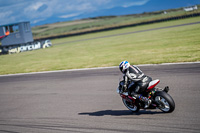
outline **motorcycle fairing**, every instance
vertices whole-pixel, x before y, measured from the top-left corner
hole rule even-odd
[[[147,90],[150,90],[154,88],[160,81],[161,80],[157,79],[155,80],[154,80],[150,82],[148,87]]]

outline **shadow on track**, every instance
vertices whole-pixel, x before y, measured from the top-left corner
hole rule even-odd
[[[93,112],[89,112],[79,113],[79,115],[83,115],[96,116],[103,116],[108,115],[115,116],[119,116],[134,115],[142,115],[149,114],[153,115],[154,114],[159,114],[164,112],[151,111],[143,110],[138,111],[140,112],[134,113],[128,110],[103,110],[101,111]]]

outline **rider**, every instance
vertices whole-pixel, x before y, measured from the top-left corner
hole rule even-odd
[[[128,61],[122,61],[119,66],[119,68],[124,75],[123,77],[124,83],[124,90],[127,90],[129,95],[131,96],[139,99],[145,103],[145,107],[143,108],[148,108],[151,103],[151,100],[149,98],[145,97],[140,94],[141,93],[146,89],[150,81],[152,81],[151,77],[146,76],[138,67],[134,65],[130,65]]]

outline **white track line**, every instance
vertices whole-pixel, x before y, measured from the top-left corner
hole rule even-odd
[[[36,72],[26,73],[10,74],[4,75],[0,75],[0,77],[15,76],[27,75],[40,74],[52,73],[67,72],[79,71],[92,70],[107,69],[118,68],[118,66],[114,66],[110,67],[101,67],[91,68],[75,69],[64,70],[50,71]],[[200,62],[182,62],[180,63],[170,63],[154,64],[150,64],[136,65],[139,66],[151,66],[166,65],[179,65],[184,64],[182,65],[187,64],[196,64],[200,63]]]

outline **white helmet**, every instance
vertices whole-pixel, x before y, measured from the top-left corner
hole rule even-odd
[[[128,61],[122,61],[119,66],[119,68],[123,74],[124,73],[126,72],[124,71],[128,69],[130,65]]]

